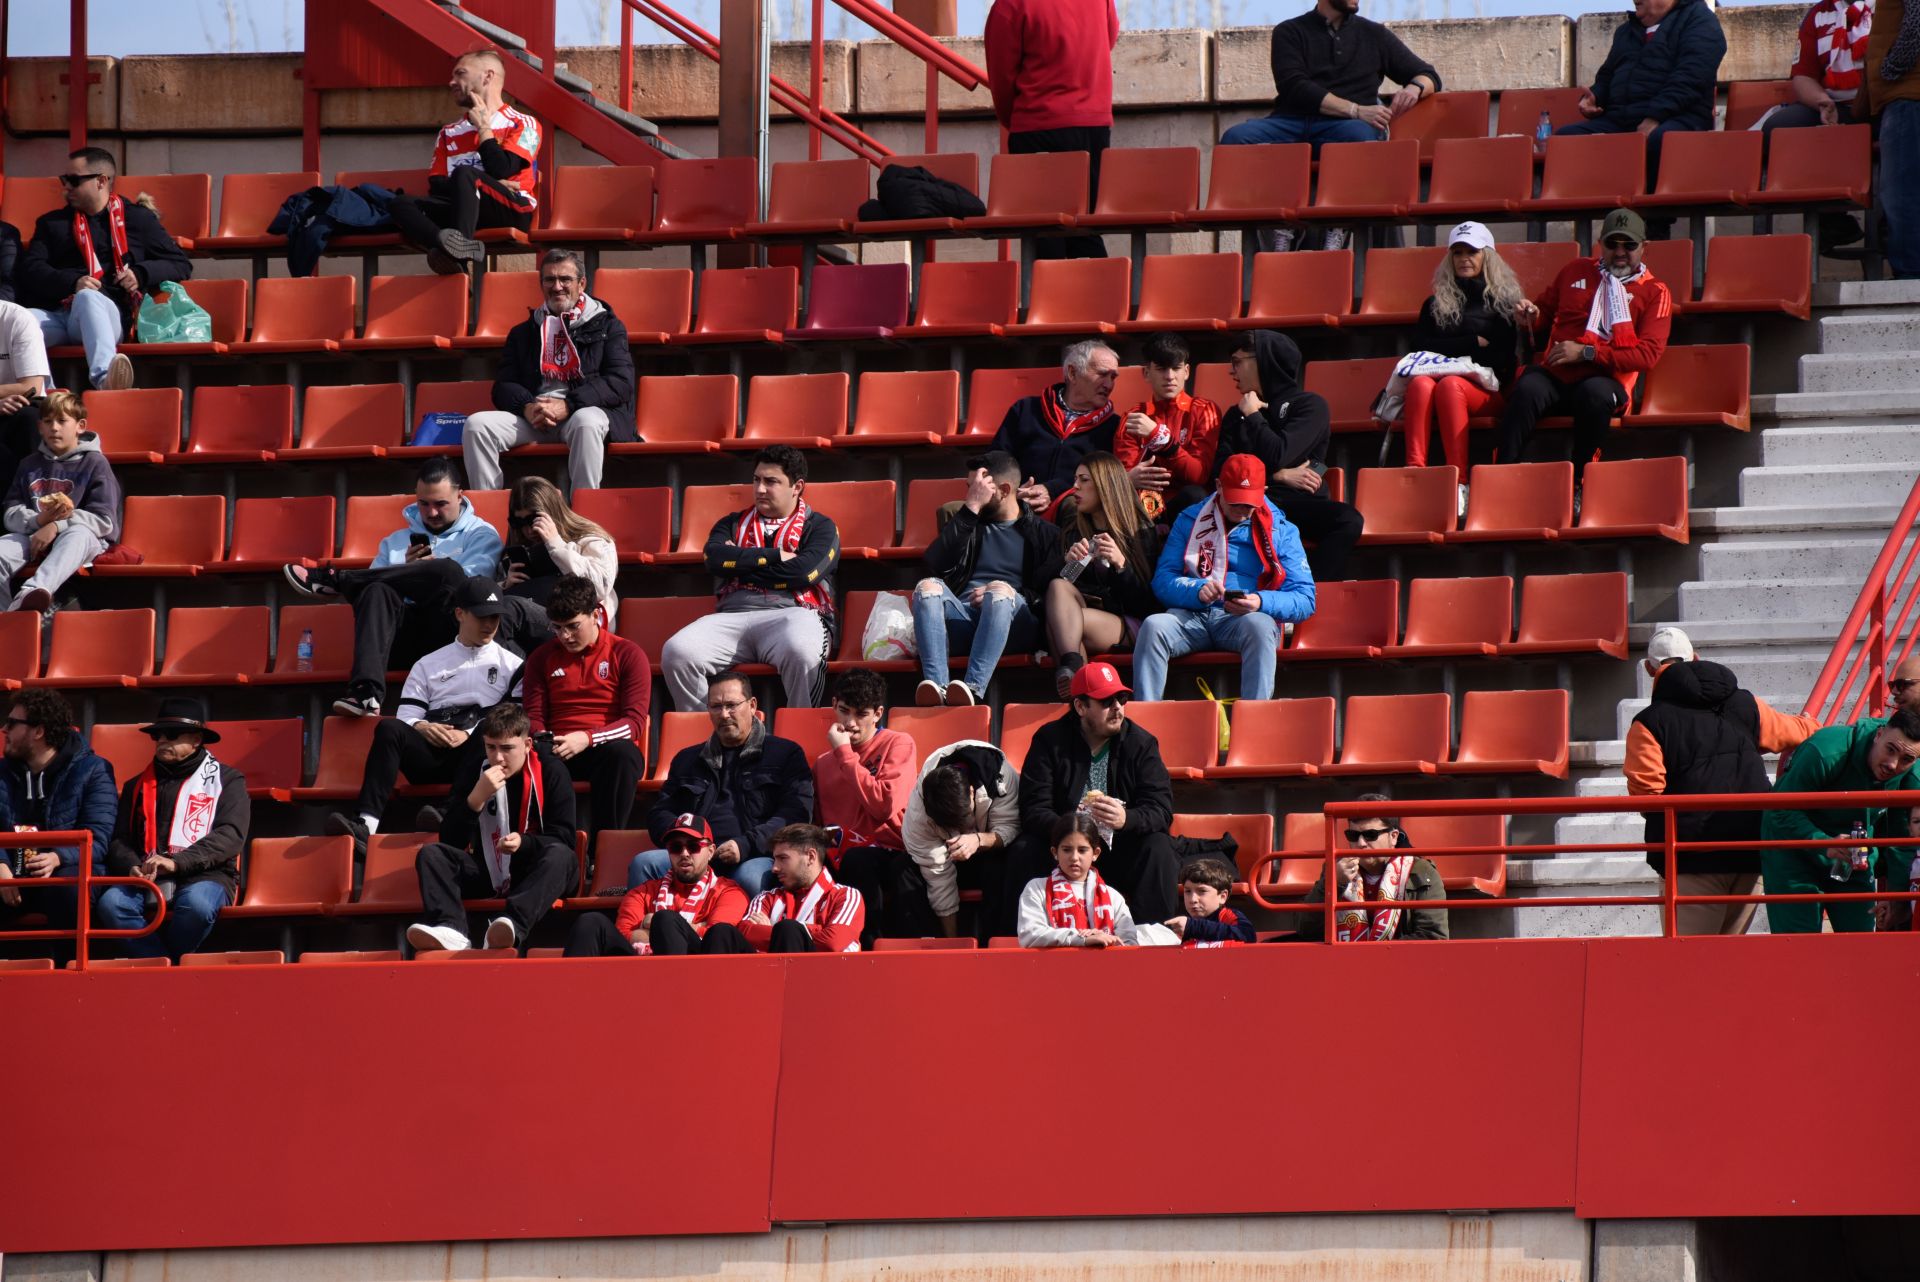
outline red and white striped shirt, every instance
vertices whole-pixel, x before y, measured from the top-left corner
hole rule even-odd
[[[738,929],[757,951],[767,951],[775,924],[788,918],[806,927],[817,949],[826,952],[859,952],[860,935],[864,927],[864,901],[858,890],[837,884],[824,867],[816,880],[801,897],[778,886],[756,896],[748,910],[749,917],[757,913],[767,918],[767,925],[744,920]]]
[[[533,116],[503,105],[495,114],[490,124],[494,137],[503,149],[525,161],[528,166],[517,174],[501,181],[519,196],[518,209],[531,210],[538,204],[533,193],[541,143],[541,126]],[[441,128],[437,137],[431,175],[448,177],[456,166],[481,164],[479,131],[464,117]],[[484,196],[501,199],[483,183],[479,189]]]

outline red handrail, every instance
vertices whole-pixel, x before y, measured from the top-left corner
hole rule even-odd
[[[94,837],[90,830],[55,830],[26,832],[0,832],[0,849],[80,846],[77,875],[68,877],[28,878],[6,878],[0,886],[25,891],[60,886],[76,886],[76,921],[72,928],[0,930],[0,940],[75,939],[76,969],[86,971],[89,959],[88,945],[91,938],[121,939],[143,937],[156,931],[166,918],[167,905],[158,885],[147,877],[92,875],[91,868]],[[91,889],[105,885],[139,885],[151,892],[160,906],[155,916],[143,929],[96,928],[91,925]]]
[[[1919,539],[1894,571],[1901,549],[1920,523],[1920,484],[1918,480],[1906,499],[1810,693],[1802,713],[1818,716],[1824,724],[1854,720],[1864,714],[1881,715],[1888,699],[1884,674],[1912,654],[1917,635],[1909,627],[1920,599],[1920,578],[1912,575],[1920,555]],[[1905,635],[1897,654],[1890,654],[1891,645]],[[1860,681],[1859,694],[1853,696],[1855,681]],[[1898,612],[1889,612],[1893,603],[1899,603]]]

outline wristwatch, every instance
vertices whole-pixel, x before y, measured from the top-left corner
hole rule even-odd
[[[1591,344],[1585,344],[1582,349],[1583,359],[1588,362],[1592,362],[1596,360],[1597,356],[1597,351],[1595,346]]]

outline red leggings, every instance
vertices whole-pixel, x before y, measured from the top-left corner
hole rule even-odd
[[[1460,469],[1463,479],[1468,469],[1468,423],[1472,416],[1496,405],[1500,398],[1469,379],[1449,375],[1439,379],[1423,376],[1412,377],[1406,385],[1402,420],[1405,439],[1406,466],[1426,467],[1429,432],[1437,419],[1446,462]]]

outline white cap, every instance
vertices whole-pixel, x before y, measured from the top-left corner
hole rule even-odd
[[[1684,631],[1676,627],[1667,626],[1656,629],[1648,643],[1647,658],[1656,665],[1672,661],[1693,661],[1696,657],[1691,641]]]
[[[1456,244],[1466,244],[1475,249],[1485,250],[1493,248],[1496,243],[1492,234],[1486,226],[1479,222],[1467,221],[1453,227],[1446,242],[1450,246]]]

